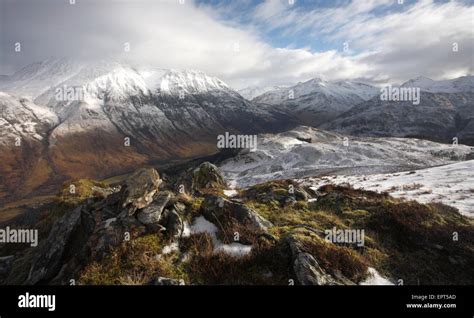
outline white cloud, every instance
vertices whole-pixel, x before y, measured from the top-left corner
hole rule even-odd
[[[306,11],[279,0],[266,1],[249,14],[252,24],[239,25],[237,21],[223,21],[222,14],[231,10],[238,16],[240,7],[233,5],[214,7],[199,5],[190,0],[181,5],[178,0],[146,1],[91,1],[81,0],[74,6],[65,5],[63,1],[23,5],[0,16],[9,27],[6,31],[6,45],[2,45],[2,52],[7,54],[2,64],[21,64],[49,56],[79,56],[90,58],[117,56],[131,59],[150,66],[181,69],[198,69],[221,78],[235,88],[257,85],[288,84],[320,76],[330,79],[364,79],[369,81],[404,80],[421,74],[438,78],[472,73],[472,55],[474,51],[472,41],[472,23],[473,8],[458,3],[436,4],[431,1],[424,1],[400,12],[379,16],[372,14],[372,10],[385,7],[393,1],[354,1],[350,6]],[[302,32],[314,37],[324,37],[333,41],[349,41],[352,54],[347,54],[334,50],[315,52],[302,48],[275,48],[261,39],[264,30],[278,30],[289,37]],[[19,38],[25,47],[21,56],[4,51]],[[459,42],[459,52],[453,53],[451,47],[454,41]],[[130,42],[131,52],[123,52],[124,42]]]

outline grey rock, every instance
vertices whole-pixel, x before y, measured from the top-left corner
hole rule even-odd
[[[197,168],[193,172],[192,186],[193,190],[198,191],[201,189],[216,188],[226,187],[226,184],[218,168],[214,165],[208,162],[204,162]]]
[[[183,233],[184,225],[182,220],[178,213],[173,209],[169,210],[164,210],[162,217],[162,221],[159,223],[162,225],[166,228],[166,232],[171,236],[175,238],[181,237],[182,233]]]
[[[355,284],[341,274],[333,276],[326,272],[312,255],[302,250],[301,243],[294,236],[290,236],[285,239],[289,246],[292,259],[292,268],[298,284],[303,285],[353,285]]]
[[[273,224],[258,214],[258,213],[241,203],[233,200],[229,200],[215,195],[206,196],[202,206],[204,216],[209,220],[213,220],[227,217],[231,217],[254,230],[267,232],[268,228],[273,226]]]
[[[73,236],[75,231],[79,228],[80,224],[82,207],[81,206],[67,213],[57,220],[53,226],[46,242],[40,247],[41,249],[34,259],[32,263],[26,283],[28,285],[35,284],[43,280],[47,280],[53,278],[55,274],[59,271],[62,266],[63,255],[68,244]]]
[[[153,196],[157,193],[162,181],[157,171],[152,168],[144,168],[138,170],[129,177],[121,189],[122,203],[122,208],[126,209],[128,215],[133,215],[136,210],[145,208],[153,202]]]
[[[140,222],[144,224],[149,224],[158,223],[160,220],[164,209],[168,203],[171,198],[171,194],[168,192],[161,192],[153,197],[153,202],[148,206],[144,208],[137,213],[137,217]]]

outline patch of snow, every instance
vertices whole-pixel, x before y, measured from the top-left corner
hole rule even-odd
[[[162,255],[163,254],[165,255],[179,250],[179,246],[177,242],[173,242],[163,247],[162,251]]]
[[[238,194],[237,190],[230,189],[232,190],[225,190],[223,191],[226,196],[230,197],[234,197]]]
[[[222,244],[217,246],[214,251],[217,252],[221,251],[235,256],[243,256],[247,255],[251,252],[252,246],[240,244],[241,243],[233,242],[235,243],[227,244]]]
[[[211,237],[213,241],[214,245],[214,254],[221,251],[233,256],[237,257],[241,257],[249,254],[252,250],[252,246],[246,245],[236,242],[229,244],[223,244],[217,237],[218,228],[212,223],[207,220],[202,216],[198,216],[194,221],[190,228],[190,234],[203,233],[208,233]]]
[[[359,284],[360,285],[395,285],[387,279],[380,275],[377,270],[369,266],[368,270],[369,274],[369,277],[364,281]]]

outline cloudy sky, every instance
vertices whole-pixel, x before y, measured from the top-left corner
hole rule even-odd
[[[316,77],[330,79],[354,79],[375,83],[398,83],[421,75],[436,79],[452,78],[474,73],[474,1],[392,0],[145,0],[0,0],[0,74],[9,74],[29,63],[50,57],[73,57],[77,59],[123,59],[146,66],[181,69],[197,69],[218,77],[237,89],[249,86],[260,86],[290,84]],[[16,42],[21,43],[21,52],[15,52]]]

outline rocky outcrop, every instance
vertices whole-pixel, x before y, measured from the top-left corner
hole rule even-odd
[[[262,231],[266,232],[272,225],[272,223],[262,217],[256,212],[242,203],[233,200],[229,200],[216,195],[207,195],[202,206],[204,216],[209,220],[217,220],[228,218],[232,218],[236,220],[240,223],[247,226],[251,229],[257,231]]]
[[[26,284],[36,284],[39,282],[53,278],[60,269],[63,264],[63,257],[69,246],[74,233],[80,225],[82,207],[79,207],[66,214],[57,221],[53,226],[46,242],[40,247],[41,249],[32,263]]]
[[[137,213],[137,217],[140,222],[144,224],[149,224],[158,223],[160,220],[164,209],[168,203],[171,198],[171,194],[167,192],[160,192],[155,195],[152,200],[153,202],[149,205],[141,210]]]
[[[184,224],[183,221],[178,212],[176,208],[173,208],[165,210],[160,221],[160,224],[165,228],[167,233],[170,237],[177,238],[181,236],[183,232],[184,228]]]
[[[355,285],[349,279],[345,278],[342,274],[337,277],[331,275],[322,268],[314,256],[304,251],[300,241],[295,237],[290,235],[285,239],[289,247],[291,256],[291,264],[297,283],[301,285]]]
[[[311,195],[302,187],[296,184],[283,180],[266,183],[268,184],[254,186],[246,190],[243,195],[246,199],[253,200],[263,203],[275,202],[282,206],[291,205],[299,201],[306,201],[311,198]]]
[[[219,188],[225,187],[225,182],[218,168],[214,165],[208,162],[204,162],[198,167],[193,171],[192,188],[194,191],[198,191],[202,189]]]
[[[193,193],[173,193],[180,171],[175,175],[168,174],[161,187],[157,171],[146,168],[134,174],[119,187],[102,197],[91,194],[75,208],[63,202],[51,213],[45,213],[37,223],[40,233],[50,233],[46,238],[40,235],[40,247],[15,251],[14,257],[0,258],[0,283],[15,284],[68,284],[72,278],[80,284],[126,284],[179,285],[183,278],[187,284],[253,284],[262,285],[294,283],[300,285],[350,285],[364,283],[370,268],[376,268],[388,277],[407,277],[405,281],[415,282],[421,272],[431,274],[430,282],[469,282],[472,276],[472,268],[468,266],[472,257],[472,223],[451,208],[438,204],[427,205],[390,199],[389,195],[332,185],[320,186],[316,192],[294,180],[273,181],[239,191],[238,199],[231,199],[222,194],[222,189],[202,189]],[[325,232],[334,226],[344,229],[367,229],[368,235],[362,246],[326,239]],[[398,271],[393,273],[371,258],[377,254]],[[465,239],[450,244],[454,228]],[[463,268],[461,274],[442,270],[453,265]],[[11,247],[2,250],[0,245],[0,255],[12,255]],[[293,198],[296,204],[287,205],[288,198]],[[306,202],[307,195],[317,199]],[[420,242],[429,242],[420,250]],[[403,252],[403,258],[391,259]],[[423,267],[425,258],[430,266]],[[447,253],[445,258],[438,257]]]
[[[162,182],[158,173],[154,168],[144,168],[137,171],[128,178],[121,190],[122,196],[122,208],[126,211],[128,215],[133,215],[137,209],[142,209],[153,203],[153,197],[158,190]]]

